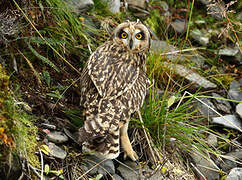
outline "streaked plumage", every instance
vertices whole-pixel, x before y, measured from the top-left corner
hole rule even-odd
[[[145,69],[146,58],[150,47],[150,35],[149,31],[144,25],[139,22],[125,22],[116,27],[111,38],[93,52],[83,69],[81,81],[81,106],[83,106],[85,110],[85,115],[86,119],[83,127],[79,129],[79,141],[83,142],[83,150],[97,154],[109,159],[116,158],[119,154],[120,150],[119,139],[121,139],[121,143],[126,156],[127,155],[133,160],[137,160],[138,157],[132,148],[127,133],[128,125],[131,115],[135,112],[140,109],[144,101],[149,81],[146,76]]]

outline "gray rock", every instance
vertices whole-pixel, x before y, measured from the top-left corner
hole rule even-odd
[[[125,161],[126,166],[125,166],[121,164],[119,165],[118,170],[123,178],[123,179],[128,180],[142,180],[146,179],[153,180],[161,179],[162,175],[159,171],[154,174],[153,176],[149,177],[153,171],[147,166],[140,168],[142,167],[138,165],[134,162],[129,161]]]
[[[219,5],[218,3],[214,3],[214,1],[203,0],[199,0],[201,3],[207,6],[207,13],[214,18],[218,20],[220,20],[224,17],[222,15],[223,11],[222,8],[226,8],[224,6],[224,2],[220,1]]]
[[[230,60],[232,56],[233,58],[233,60],[239,62],[237,63],[242,64],[242,54],[241,50],[237,47],[232,47],[234,48],[228,47],[227,48],[221,49],[219,50],[218,55],[223,56],[231,57],[230,58]]]
[[[187,61],[188,59],[193,62],[199,67],[203,65],[205,61],[205,58],[202,56],[192,51],[188,53],[191,53],[189,54],[181,54],[181,53],[178,48],[177,48],[174,46],[169,44],[165,41],[155,40],[151,40],[151,51],[153,51],[155,53],[160,54],[162,53],[166,58],[171,60],[171,61],[175,62],[179,60],[180,62]]]
[[[50,155],[52,155],[54,157],[62,159],[66,159],[65,158],[67,154],[64,150],[53,143],[50,142],[46,145],[48,145],[50,152],[49,151]]]
[[[181,33],[185,32],[185,31],[187,27],[187,23],[186,25],[185,20],[181,20],[177,19],[175,21],[171,23],[171,25],[174,29],[175,31],[181,34]]]
[[[206,159],[200,154],[194,153],[196,152],[191,152],[190,155],[195,163],[196,167],[203,175],[203,176],[207,178],[207,180],[218,180],[219,178],[219,172],[218,172],[219,169],[211,159]],[[202,180],[203,178],[197,171],[199,179]],[[217,171],[215,171],[216,169]]]
[[[169,4],[168,6],[167,2],[163,1],[161,1],[159,2],[159,6],[161,6],[166,13],[169,9]]]
[[[94,155],[87,155],[85,161],[84,159],[85,165],[84,164],[83,169],[87,171],[92,168],[94,169],[92,169],[89,173],[90,175],[94,175],[98,173],[104,175],[106,175],[108,171],[111,175],[115,174],[115,168],[112,160],[108,159],[101,163],[99,162],[103,161],[103,159]],[[95,168],[93,168],[94,166],[97,165]],[[100,164],[98,165],[96,164]]]
[[[198,88],[202,87],[204,89],[212,89],[217,87],[217,85],[209,81],[195,72],[188,68],[182,65],[178,64],[168,64],[168,67],[175,71],[175,73],[181,75],[179,76],[183,77],[191,83],[192,83],[194,88]]]
[[[228,98],[231,99],[238,101],[242,101],[242,90],[241,92],[242,84],[242,79],[241,79],[238,81],[235,80],[231,82],[229,91],[228,92]]]
[[[145,0],[129,0],[125,1],[128,3],[128,8],[135,13],[132,14],[137,17],[145,17],[150,14],[149,13],[146,9],[147,9],[147,1]]]
[[[209,136],[207,138],[207,142],[210,146],[214,147],[218,147],[217,146],[218,143],[217,136],[213,134],[209,134]]]
[[[223,170],[223,171],[227,172],[233,168],[237,167],[237,163],[234,161],[241,161],[242,159],[242,151],[238,150],[240,151],[230,152],[228,153],[223,156],[228,158],[224,158],[224,161],[219,164],[220,166]]]
[[[120,0],[100,0],[102,1],[106,3],[107,3],[109,10],[114,13],[119,13],[120,11],[120,7],[121,5]]]
[[[230,111],[232,108],[229,102],[225,100],[219,99],[217,98],[223,98],[223,97],[216,93],[212,93],[212,96],[216,98],[217,99],[213,99],[214,104],[216,105],[217,109],[222,111],[228,114],[230,114]]]
[[[195,106],[199,112],[203,115],[207,117],[213,117],[218,115],[214,112],[214,111],[209,108],[209,107],[213,108],[214,110],[218,110],[216,108],[210,99],[206,98],[201,98],[199,99],[203,102],[202,104],[201,102],[197,101],[195,101]],[[208,107],[206,106],[210,106]],[[204,103],[203,105],[204,102],[205,104]]]
[[[242,168],[233,168],[228,175],[226,180],[242,180]]]
[[[125,180],[119,176],[120,175],[114,174],[113,177],[114,180]]]
[[[137,7],[142,9],[146,9],[147,5],[146,0],[127,0],[128,6],[131,7]]]
[[[48,140],[57,144],[63,143],[68,141],[68,138],[64,133],[56,131],[55,131],[48,133],[47,138]]]
[[[236,18],[238,20],[242,21],[242,12],[240,12]]]
[[[213,117],[212,119],[212,123],[222,125],[228,128],[230,128],[238,130],[242,132],[242,122],[234,115],[224,115],[226,116],[218,117]]]
[[[56,128],[56,126],[54,125],[49,124],[45,123],[41,123],[41,125],[43,128],[52,129],[50,130],[55,130]]]
[[[94,4],[93,0],[64,0],[71,10],[78,15],[79,15],[83,12],[90,10],[94,5]]]
[[[191,37],[194,39],[200,44],[204,46],[207,46],[208,42],[209,44],[209,39],[208,35],[198,29],[195,29],[191,31]]]
[[[240,117],[242,120],[242,103],[239,103],[236,107],[236,112]]]

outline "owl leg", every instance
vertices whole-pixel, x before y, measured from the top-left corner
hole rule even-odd
[[[133,149],[129,139],[127,131],[128,129],[128,125],[129,123],[128,122],[124,124],[120,129],[120,135],[122,147],[124,151],[124,158],[128,157],[127,156],[131,158],[134,161],[138,160],[138,156],[134,150]]]

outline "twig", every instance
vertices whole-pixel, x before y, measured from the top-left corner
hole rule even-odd
[[[98,163],[88,170],[81,176],[76,180],[79,180],[81,179],[86,175],[96,167],[102,163],[103,162],[107,160],[108,159],[104,159]]]
[[[37,72],[34,68],[32,64],[24,54],[19,50],[18,51],[24,58],[29,66],[33,72],[35,76],[39,86],[43,85],[42,84],[42,83],[39,77]]]
[[[39,173],[35,170],[38,170],[32,166],[32,165],[28,163],[28,167],[30,167],[37,176],[41,179],[42,178],[40,174],[39,176]],[[45,180],[44,176],[43,179],[44,180]]]
[[[133,169],[127,165],[116,159],[113,159],[124,166],[132,171],[137,175],[139,174]]]
[[[207,179],[196,166],[192,163],[190,163],[195,170],[202,176],[204,180],[208,180]]]
[[[44,166],[44,164],[43,155],[40,149],[39,149],[41,161],[41,180],[43,180]]]
[[[142,117],[140,111],[137,111],[138,113],[139,118],[142,124],[142,127],[147,141],[152,155],[154,161],[156,164],[157,161],[154,154],[153,150],[151,146],[151,144],[146,131],[144,125],[144,121],[143,123]]]
[[[198,48],[194,48],[179,50],[173,51],[165,53],[161,53],[160,56],[170,55],[184,52],[193,51],[200,49],[205,49],[207,48],[200,47]]]
[[[213,108],[208,105],[201,100],[196,97],[194,97],[195,99],[210,109],[216,113],[227,122],[233,126],[233,127],[237,127],[235,128],[241,132],[242,132],[242,128],[241,130],[240,127],[237,126],[232,122],[223,117],[223,115],[221,114]],[[187,91],[186,90],[184,94],[188,94],[193,97],[193,95]]]

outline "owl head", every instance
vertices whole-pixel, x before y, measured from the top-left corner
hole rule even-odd
[[[139,21],[135,22],[125,22],[118,25],[115,29],[113,33],[113,41],[124,47],[125,49],[134,53],[136,53],[144,51],[149,50],[150,46],[150,41],[151,37],[149,29]]]

